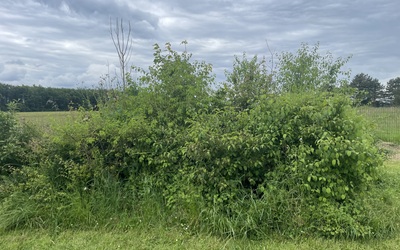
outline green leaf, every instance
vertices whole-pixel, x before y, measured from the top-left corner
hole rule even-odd
[[[331,193],[331,189],[329,187],[325,189],[325,191],[328,195],[329,194]]]

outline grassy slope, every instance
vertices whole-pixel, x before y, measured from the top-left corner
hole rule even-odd
[[[347,240],[340,241],[316,238],[289,240],[283,239],[278,236],[260,241],[255,241],[235,239],[223,239],[205,235],[190,235],[181,228],[154,228],[145,230],[141,229],[131,229],[127,231],[106,231],[102,230],[86,231],[65,231],[55,235],[46,231],[20,231],[0,233],[0,249],[291,249],[295,250],[308,249],[400,249],[400,235],[386,240],[353,241]],[[369,108],[360,111],[367,115],[368,119],[379,121],[377,128],[379,137],[393,142],[398,140],[400,143],[400,118],[396,115],[400,110],[378,109]],[[393,183],[400,182],[400,147],[392,144],[387,144],[383,146],[391,152],[391,159],[387,161],[382,171],[386,175],[392,178]],[[29,114],[20,113],[21,117],[35,121],[34,117],[41,117],[36,124],[40,124],[47,119],[43,117],[50,114]],[[397,184],[390,191],[396,194],[396,200],[400,205],[400,197]],[[56,119],[63,119],[66,114],[54,113]]]

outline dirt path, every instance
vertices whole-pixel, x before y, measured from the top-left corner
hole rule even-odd
[[[388,151],[389,155],[389,158],[395,161],[400,161],[400,145],[388,142],[381,142],[380,144],[379,142],[379,147],[380,147]]]

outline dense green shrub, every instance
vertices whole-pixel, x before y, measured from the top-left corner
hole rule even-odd
[[[99,226],[114,226],[119,224],[113,220],[130,222],[129,226],[137,226],[144,222],[148,224],[163,223],[183,226],[192,230],[202,230],[220,235],[258,237],[274,232],[280,232],[290,236],[308,234],[355,237],[368,236],[384,226],[375,227],[364,208],[368,190],[376,177],[376,168],[382,164],[382,158],[363,120],[351,107],[351,100],[343,94],[322,91],[315,78],[311,92],[269,93],[271,76],[257,77],[266,73],[255,57],[251,62],[237,62],[231,81],[236,76],[245,79],[214,93],[210,86],[213,79],[210,65],[191,61],[191,55],[186,52],[178,54],[167,44],[165,52],[155,45],[154,64],[148,71],[140,70],[138,79],[129,79],[130,88],[124,93],[116,93],[115,98],[104,104],[98,112],[82,111],[82,119],[54,128],[54,135],[45,143],[35,162],[15,173],[20,181],[14,187],[14,193],[5,198],[0,211],[9,219],[0,224],[0,228],[11,228],[23,225],[40,225],[44,227]],[[30,209],[21,211],[14,209],[25,201]],[[339,71],[335,67],[325,85],[337,76]],[[249,91],[255,86],[265,86],[265,90]],[[235,91],[243,91],[242,95],[235,99]],[[246,78],[252,74],[254,82]]]
[[[251,104],[255,102],[261,95],[270,93],[275,90],[275,85],[272,78],[273,78],[272,72],[268,72],[268,67],[265,57],[260,60],[255,55],[250,61],[244,52],[241,59],[235,55],[232,72],[226,71],[225,73],[226,77],[226,81],[220,91],[224,91],[229,100],[230,104],[237,109],[242,110],[249,108]]]
[[[0,136],[0,175],[7,175],[11,173],[15,168],[19,168],[28,161],[30,151],[31,151],[29,143],[34,136],[35,132],[34,129],[24,124],[19,124],[16,118],[14,113],[8,112],[4,112],[0,111],[0,127],[1,131]]]
[[[346,97],[320,93],[319,97],[313,94],[290,94],[279,96],[270,96],[259,102],[248,112],[225,111],[220,113],[200,115],[189,127],[184,146],[180,148],[183,168],[178,174],[182,174],[181,180],[192,183],[188,186],[196,187],[197,196],[186,196],[188,185],[184,185],[180,193],[175,183],[170,184],[172,192],[168,194],[168,201],[190,202],[191,197],[201,196],[212,205],[225,209],[245,197],[257,197],[261,200],[275,192],[286,193],[283,203],[298,204],[302,210],[295,215],[302,218],[298,229],[318,232],[327,235],[353,234],[357,236],[368,234],[369,226],[363,223],[364,218],[357,213],[358,202],[362,203],[362,196],[374,178],[376,167],[382,164],[382,160],[372,138],[361,119],[352,109],[350,100]],[[282,218],[289,210],[277,210],[277,218]],[[346,220],[331,226],[326,220],[333,221]],[[239,211],[228,211],[228,213],[236,213]],[[324,227],[315,226],[316,222]],[[296,229],[295,225],[286,225]],[[324,216],[333,216],[328,219]]]

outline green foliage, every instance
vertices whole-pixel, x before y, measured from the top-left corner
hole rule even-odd
[[[9,191],[2,201],[0,208],[0,228],[41,227],[56,230],[74,227],[139,227],[144,224],[180,225],[187,230],[200,231],[225,236],[256,238],[278,232],[288,236],[319,235],[330,237],[359,237],[370,236],[385,226],[376,227],[366,216],[365,204],[367,192],[377,178],[376,168],[382,164],[382,158],[364,121],[351,107],[351,100],[344,95],[334,92],[322,92],[324,88],[336,81],[342,60],[329,65],[329,59],[317,57],[316,50],[310,52],[304,46],[300,56],[289,57],[300,64],[291,65],[291,59],[281,63],[283,72],[299,69],[307,71],[301,80],[305,85],[294,82],[281,85],[285,93],[271,93],[270,76],[266,74],[264,61],[236,59],[233,72],[227,74],[229,86],[214,92],[210,89],[213,79],[211,65],[191,60],[191,55],[186,52],[176,53],[168,43],[164,52],[158,45],[154,45],[154,61],[147,71],[138,68],[140,75],[135,79],[128,79],[129,86],[126,92],[118,92],[96,112],[81,109],[81,117],[54,128],[51,137],[41,143],[40,150],[25,167],[12,173],[7,187]],[[24,202],[27,209],[17,210]],[[309,72],[303,65],[313,65]]]
[[[268,113],[273,117],[283,117],[279,120],[282,125],[275,129],[281,133],[280,146],[283,150],[282,162],[275,171],[268,174],[273,181],[278,180],[279,186],[301,195],[307,202],[306,210],[301,213],[301,217],[308,230],[314,230],[325,236],[331,236],[346,235],[352,237],[366,236],[371,233],[370,226],[366,223],[360,208],[363,203],[363,195],[376,175],[376,167],[382,165],[382,160],[372,138],[367,131],[363,121],[350,107],[350,101],[345,97],[338,96],[322,95],[318,97],[303,94],[279,98],[278,105],[280,113]],[[263,188],[271,186],[267,180]]]
[[[400,77],[396,77],[398,78],[391,79],[387,82],[386,89],[387,94],[392,97],[393,97],[393,104],[397,106],[399,106],[400,104]]]
[[[208,109],[209,105],[210,86],[213,82],[214,78],[211,74],[212,70],[212,66],[204,62],[190,62],[192,55],[185,51],[181,54],[171,49],[171,45],[167,42],[164,52],[158,44],[154,44],[154,57],[153,64],[146,73],[146,70],[138,69],[143,74],[138,77],[136,82],[132,81],[134,89],[141,85],[143,88],[138,90],[139,93],[137,98],[138,105],[143,105],[147,116],[148,117],[162,123],[176,123],[181,126],[185,120],[202,109]]]
[[[200,116],[190,126],[187,134],[185,146],[181,149],[184,154],[183,163],[189,170],[178,173],[184,175],[191,186],[198,187],[196,195],[200,193],[206,201],[219,209],[224,208],[228,214],[236,214],[240,211],[230,211],[232,204],[243,198],[243,194],[253,194],[257,197],[269,197],[271,193],[281,192],[288,203],[295,207],[300,196],[300,210],[297,214],[305,224],[296,227],[306,231],[314,231],[331,236],[350,234],[357,236],[368,234],[367,226],[351,215],[354,211],[351,201],[357,200],[366,189],[375,176],[375,168],[383,163],[375,146],[372,137],[367,133],[362,121],[351,109],[349,98],[327,94],[318,96],[303,93],[271,97],[262,101],[248,113],[224,110],[224,112]],[[315,215],[347,216],[346,223],[333,226],[326,225],[325,217],[311,216],[310,211]],[[276,209],[276,218],[284,218],[288,211]],[[317,222],[329,227],[329,232],[324,228],[310,226],[310,222]],[[181,198],[168,193],[169,199],[175,201]],[[360,225],[350,232],[349,223]],[[280,225],[282,219],[277,221],[271,221],[271,225]],[[286,229],[299,230],[294,226],[286,225]],[[271,210],[275,206],[269,203]],[[218,217],[228,215],[218,214]]]
[[[0,111],[0,126],[1,130],[0,137],[0,175],[7,175],[11,173],[13,169],[22,167],[23,164],[27,163],[31,149],[29,144],[35,133],[34,129],[25,125],[20,125],[17,121],[14,113]]]
[[[227,98],[229,99],[233,106],[240,110],[244,110],[248,108],[264,94],[270,93],[273,91],[272,80],[272,74],[269,74],[267,70],[267,63],[264,58],[259,61],[257,56],[254,56],[251,60],[247,59],[246,55],[244,52],[241,59],[235,55],[232,72],[226,71],[226,84],[225,88],[227,93]]]
[[[332,54],[328,52],[324,55],[319,54],[319,44],[317,44],[311,48],[306,44],[302,44],[296,55],[290,52],[285,52],[280,55],[278,63],[278,68],[276,74],[276,83],[278,88],[285,92],[291,92],[316,91],[314,90],[330,91],[337,87],[344,88],[348,85],[350,72],[342,69],[349,59],[350,58],[340,58],[334,59]]]
[[[12,113],[14,113],[20,110],[20,106],[21,106],[19,102],[20,101],[13,100],[15,101],[12,101],[8,103],[7,104],[7,110]]]
[[[61,110],[66,111],[71,109],[76,109],[81,106],[88,107],[95,106],[102,93],[102,90],[84,89],[49,88],[34,85],[32,86],[14,86],[0,83],[0,110],[9,110],[17,107],[19,111],[27,112],[28,111],[52,111]],[[10,108],[10,104],[14,106]]]
[[[382,95],[381,91],[383,90],[383,87],[377,78],[375,78],[375,79],[368,75],[363,73],[360,73],[355,76],[352,81],[351,80],[350,86],[357,89],[356,93],[355,98],[361,102],[361,104],[374,104],[374,106],[378,98]]]

